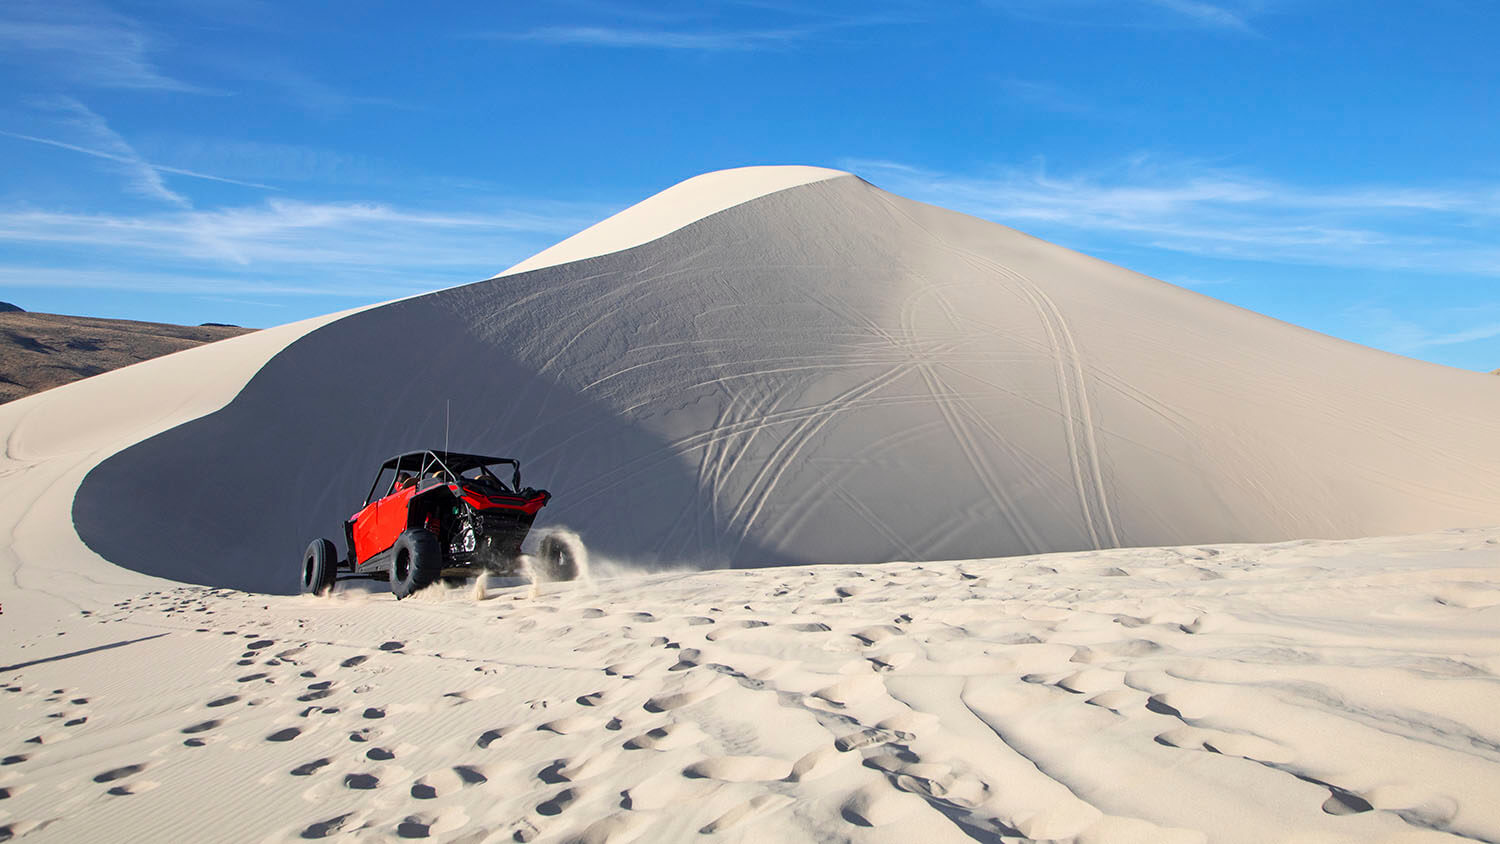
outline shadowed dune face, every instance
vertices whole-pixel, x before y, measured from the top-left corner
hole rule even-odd
[[[452,401],[452,447],[519,457],[527,481],[556,495],[537,524],[568,524],[605,558],[699,566],[959,558],[1121,546],[1353,536],[1495,522],[1500,502],[1500,394],[1485,377],[1396,358],[1272,321],[984,222],[888,195],[850,176],[785,190],[735,207],[634,249],[440,292],[351,315],[303,337],[271,360],[228,407],[127,449],[94,469],[80,488],[73,512],[80,537],[111,562],[180,580],[277,592],[292,591],[296,555],[313,536],[332,536],[363,499],[378,461],[395,452],[443,444],[445,401]]]

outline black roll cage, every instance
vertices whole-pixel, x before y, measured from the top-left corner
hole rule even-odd
[[[392,486],[405,467],[414,471],[415,477],[422,478],[434,471],[440,471],[455,481],[461,477],[460,473],[476,467],[488,472],[488,466],[507,464],[512,466],[512,490],[518,493],[522,489],[520,481],[520,463],[517,459],[448,452],[438,452],[429,450],[394,456],[383,463],[380,467],[365,500],[365,507],[375,500],[381,477],[386,469],[395,469]],[[450,468],[450,464],[461,466],[456,472]],[[380,497],[390,493],[392,489],[387,489]]]

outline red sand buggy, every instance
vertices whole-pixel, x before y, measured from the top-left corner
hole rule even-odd
[[[362,508],[345,522],[346,557],[340,560],[332,541],[317,538],[308,547],[303,557],[301,587],[303,593],[323,593],[338,579],[387,577],[398,600],[440,579],[464,577],[484,571],[503,576],[521,575],[522,545],[539,510],[550,500],[550,492],[522,487],[518,460],[442,451],[419,451],[392,457],[381,466]],[[563,538],[547,533],[532,564],[542,570],[534,573],[547,580],[572,580],[578,576],[577,550]]]

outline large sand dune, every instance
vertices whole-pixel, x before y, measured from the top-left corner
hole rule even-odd
[[[331,535],[359,503],[380,458],[439,444],[521,457],[530,481],[557,495],[543,521],[568,524],[606,554],[644,564],[736,565],[946,559],[1126,546],[1356,536],[1492,523],[1500,512],[1500,385],[1483,376],[1416,362],[1327,338],[1100,262],[991,223],[903,199],[834,171],[770,168],[722,173],[684,184],[498,278],[360,311],[311,331],[272,356],[226,407],[129,447],[88,473],[73,511],[83,541],[114,563],[180,580],[274,592],[292,589],[291,561],[312,536]]]
[[[713,173],[667,191],[487,282],[245,335],[111,372],[0,406],[0,842],[435,840],[449,842],[1006,842],[1500,841],[1500,528],[1467,528],[1384,538],[1226,546],[1222,540],[1389,533],[1500,522],[1500,381],[1373,352],[1262,318],[989,224],[888,195],[852,177],[812,167]],[[324,597],[256,594],[200,584],[287,591],[306,538],[334,532],[388,452],[440,443],[449,400],[454,447],[514,452],[558,497],[543,518],[580,528],[595,550],[595,579],[560,584],[427,590],[404,602],[356,582]],[[820,562],[754,571],[690,571],[725,563]],[[951,561],[1045,549],[1065,554]]]

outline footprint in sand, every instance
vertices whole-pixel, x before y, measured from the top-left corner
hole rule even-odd
[[[1124,680],[1124,672],[1096,668],[1090,668],[1067,675],[1056,681],[1054,685],[1065,690],[1076,694],[1093,695],[1120,689]]]
[[[367,759],[374,761],[388,761],[396,758],[396,754],[387,748],[377,747],[367,751],[365,755]]]
[[[123,766],[100,773],[93,777],[93,781],[97,783],[106,783],[116,781],[143,771],[147,767],[144,763]]]
[[[223,722],[219,720],[207,720],[183,728],[179,731],[184,734],[196,734],[206,732],[220,726]]]
[[[688,804],[705,796],[715,788],[713,783],[700,779],[685,779],[672,769],[657,772],[620,793],[621,799],[619,804],[622,808],[633,811],[647,811]]]
[[[795,799],[787,795],[767,793],[757,796],[732,808],[699,830],[700,834],[710,835],[725,831],[746,821],[771,814],[795,803]]]
[[[325,838],[342,830],[346,826],[357,826],[356,813],[351,812],[311,824],[301,831],[300,837],[304,839],[318,839]]]
[[[570,760],[561,759],[547,770],[538,774],[544,782],[549,781],[541,775],[550,773],[556,782],[578,782],[590,778],[613,768],[616,761],[623,755],[624,751],[617,747],[608,747],[597,753]]]
[[[874,746],[895,741],[908,742],[916,737],[912,734],[904,731],[875,728],[866,728],[855,733],[849,734],[836,739],[834,747],[841,752],[846,752],[857,749]]]
[[[691,669],[696,667],[700,664],[701,658],[701,651],[694,648],[684,648],[679,651],[678,662],[669,668],[668,671],[673,672],[677,672]]]
[[[127,796],[147,792],[159,787],[159,783],[152,781],[137,781],[128,784],[124,784],[112,787],[106,791],[106,794],[112,796]]]
[[[712,642],[718,642],[743,631],[769,627],[769,622],[757,620],[741,620],[743,621],[727,622],[721,625],[713,631],[705,635],[705,640]]]
[[[695,744],[708,737],[694,721],[683,721],[670,724],[650,730],[625,742],[623,746],[626,750],[647,749],[666,751]]]
[[[860,643],[866,647],[874,646],[895,637],[904,635],[904,631],[900,628],[893,625],[876,625],[850,634]]]
[[[536,810],[538,814],[549,817],[559,815],[578,799],[580,792],[576,787],[571,787],[562,790],[547,800],[537,805]]]
[[[291,776],[309,776],[331,763],[330,758],[324,757],[300,765],[290,771]]]
[[[352,773],[345,775],[343,783],[346,788],[354,790],[370,790],[379,787],[379,779],[375,775],[366,773]]]
[[[276,731],[266,736],[265,740],[269,742],[287,742],[292,740],[299,736],[301,732],[301,728],[295,727],[288,727]]]
[[[682,769],[682,776],[692,779],[710,779],[727,782],[753,782],[779,780],[786,778],[791,773],[792,763],[779,758],[760,756],[723,756],[707,758]]]
[[[643,707],[647,712],[658,713],[674,710],[700,702],[716,695],[728,687],[736,685],[732,680],[719,676],[697,688],[656,696],[646,701]]]
[[[395,641],[388,641],[383,643],[379,646],[379,650],[389,652],[401,651],[405,646],[405,642]]]
[[[1099,693],[1087,699],[1086,703],[1106,709],[1117,714],[1123,715],[1127,711],[1135,710],[1144,706],[1148,695],[1135,690],[1124,688],[1118,688]]]
[[[847,677],[831,685],[813,692],[813,696],[841,708],[885,694],[885,682],[876,674],[864,674]]]
[[[1325,813],[1340,816],[1368,812],[1374,810],[1372,804],[1358,795],[1340,788],[1329,786],[1330,794],[1321,807]]]
[[[638,812],[624,811],[600,819],[590,824],[581,832],[566,839],[571,844],[626,844],[640,838],[652,825],[655,819],[650,815]]]
[[[236,695],[229,695],[207,702],[206,707],[213,708],[220,707],[240,701],[240,697]]]
[[[481,749],[487,749],[495,742],[502,738],[514,729],[513,727],[491,729],[482,734],[476,742],[476,746]]]
[[[817,622],[811,623],[798,623],[786,625],[789,629],[795,632],[810,633],[820,633],[831,632],[831,627],[825,623]]]
[[[611,676],[617,676],[627,679],[632,679],[657,662],[655,657],[641,657],[636,659],[616,663],[605,667],[605,674]]]
[[[786,778],[790,782],[806,782],[822,778],[854,764],[858,758],[857,755],[842,752],[831,746],[825,746],[809,752],[794,763]]]
[[[411,797],[418,799],[432,799],[455,792],[460,789],[485,784],[489,778],[479,767],[462,765],[428,774],[418,779],[410,789]]]
[[[926,801],[916,795],[896,790],[883,783],[858,789],[846,799],[840,809],[841,816],[847,821],[857,826],[870,827],[884,826],[901,820],[913,812],[929,805]]]
[[[356,667],[367,661],[369,657],[366,655],[355,655],[344,660],[340,663],[340,667],[349,668]]]
[[[548,731],[562,735],[589,732],[601,726],[603,722],[601,718],[583,715],[575,715],[552,720],[538,725],[537,731]]]

